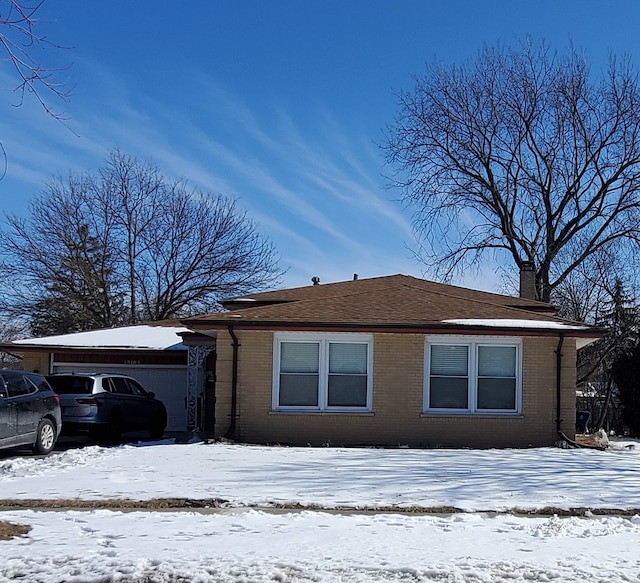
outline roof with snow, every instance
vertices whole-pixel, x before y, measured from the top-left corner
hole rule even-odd
[[[19,340],[8,343],[16,348],[37,347],[62,348],[144,350],[187,350],[186,346],[182,343],[181,332],[186,332],[190,330],[183,326],[155,325],[145,324],[75,333],[55,336]]]

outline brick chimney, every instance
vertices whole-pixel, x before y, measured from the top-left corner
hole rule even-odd
[[[520,273],[520,285],[519,294],[521,298],[535,300],[536,298],[535,273],[535,266],[533,262],[529,261],[526,261],[521,264]]]

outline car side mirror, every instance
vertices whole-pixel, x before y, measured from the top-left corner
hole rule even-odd
[[[155,393],[151,391],[147,391],[147,394],[148,398],[155,398]]]

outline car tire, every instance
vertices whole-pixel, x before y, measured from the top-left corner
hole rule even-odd
[[[152,439],[160,439],[163,437],[166,427],[167,422],[166,413],[162,412],[158,412],[154,417],[150,425],[149,430],[149,434]]]
[[[37,431],[36,440],[33,446],[33,451],[37,454],[46,455],[50,453],[54,447],[57,438],[55,426],[49,419],[42,419],[39,424]]]

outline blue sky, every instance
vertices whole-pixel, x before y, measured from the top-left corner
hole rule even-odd
[[[7,174],[0,182],[0,207],[5,212],[25,214],[29,198],[40,191],[48,177],[98,168],[110,150],[118,146],[124,153],[155,161],[167,176],[187,178],[191,186],[236,197],[276,246],[286,271],[283,286],[307,285],[315,275],[325,282],[398,273],[432,278],[432,269],[414,261],[410,211],[397,201],[399,193],[385,188],[387,169],[380,148],[384,127],[392,122],[398,106],[394,91],[412,88],[412,75],[423,72],[424,63],[436,58],[449,63],[471,58],[483,44],[512,43],[528,34],[562,51],[571,42],[585,51],[595,70],[605,65],[608,53],[630,53],[636,67],[640,58],[640,3],[635,1],[549,0],[524,1],[310,0],[192,0],[188,2],[112,0],[92,3],[85,0],[47,0],[40,12],[40,32],[67,49],[39,51],[43,64],[69,67],[57,76],[73,89],[70,103],[48,102],[54,109],[66,112],[66,125],[49,118],[31,98],[17,109],[11,92],[0,91],[0,137],[8,156]],[[494,291],[499,282],[495,265],[487,263],[480,274],[470,273],[454,283]],[[13,87],[5,63],[0,61],[0,89]]]

